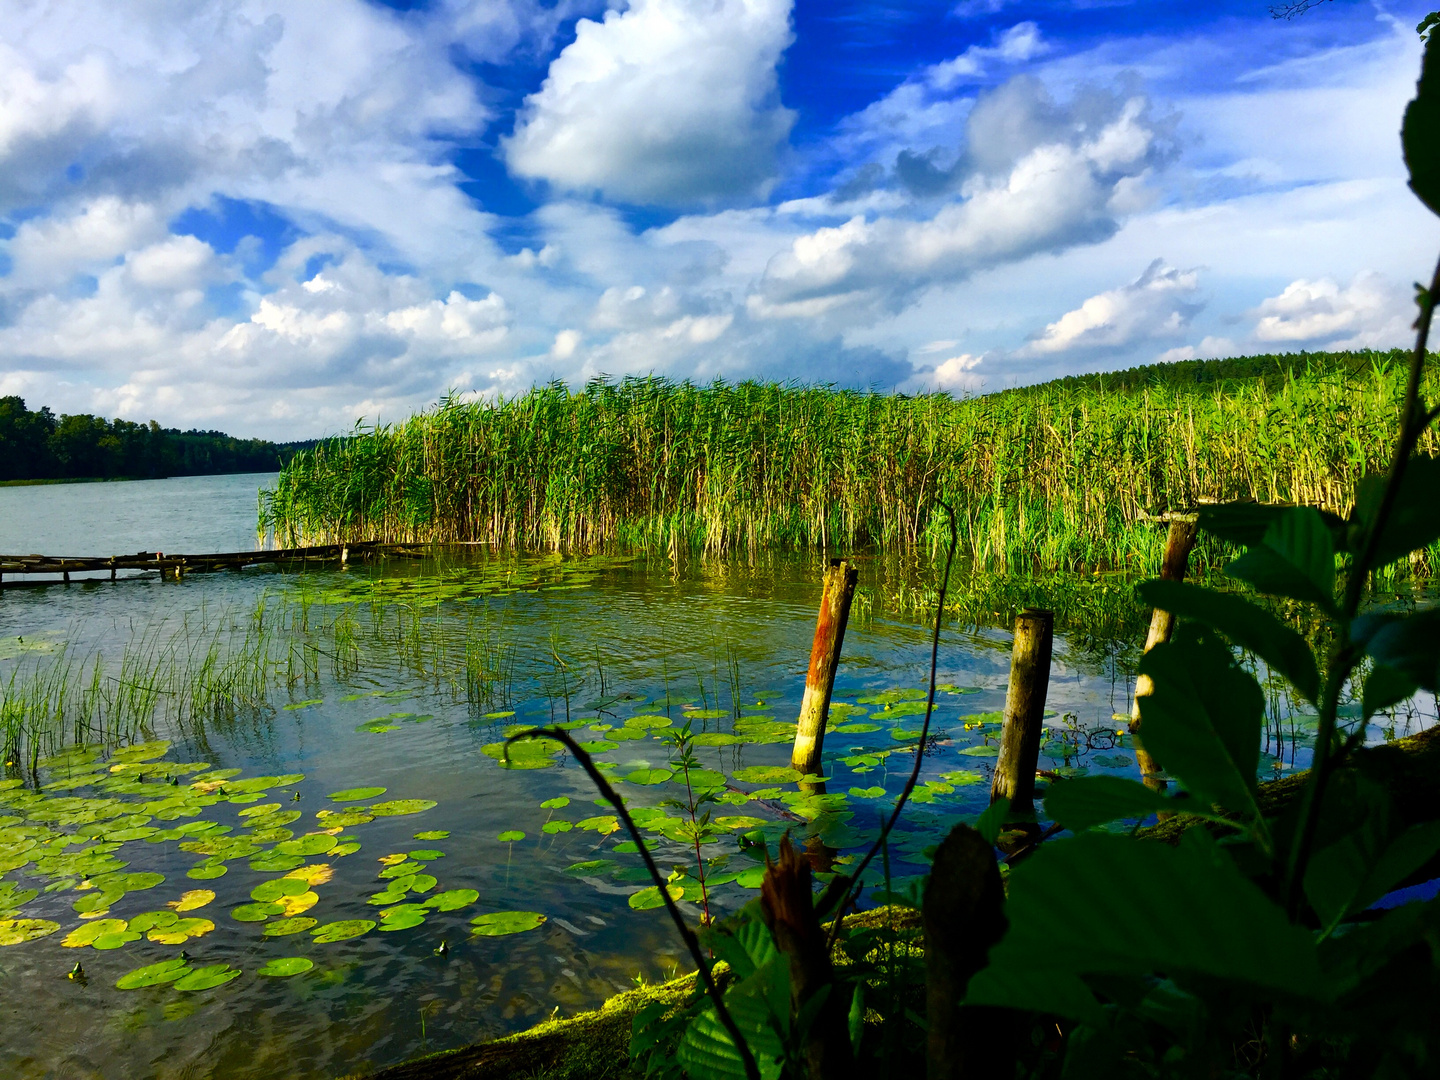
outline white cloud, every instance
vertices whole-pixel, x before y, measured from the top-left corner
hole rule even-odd
[[[625,11],[609,10],[602,21],[580,20],[574,41],[554,59],[543,87],[527,100],[513,136],[505,141],[507,162],[515,173],[571,190],[596,191],[619,201],[683,204],[752,196],[765,191],[775,176],[777,156],[796,117],[778,101],[776,66],[792,38],[789,22],[790,0],[718,0],[702,5],[675,0],[634,0]]]
[[[1035,356],[1098,348],[1123,348],[1143,339],[1173,335],[1183,331],[1200,308],[1192,299],[1198,288],[1197,271],[1181,271],[1166,265],[1163,259],[1155,259],[1135,282],[1093,296],[1045,327],[1044,331],[1020,351],[1019,355]]]
[[[1164,363],[1202,359],[1224,358],[1240,355],[1243,350],[1230,338],[1215,336],[1205,336],[1197,346],[1179,346],[1166,350],[1156,357],[1156,363]]]
[[[997,60],[1013,63],[1027,61],[1047,51],[1049,46],[1042,40],[1037,24],[1023,21],[1000,34],[994,46],[970,46],[959,56],[927,68],[922,77],[929,86],[938,91],[949,91],[962,82],[975,79],[984,75],[990,62]]]
[[[1256,310],[1255,338],[1261,343],[1323,343],[1336,348],[1396,347],[1405,344],[1414,315],[1413,306],[1405,292],[1374,271],[1358,274],[1345,289],[1329,278],[1293,281],[1280,295],[1265,299]]]
[[[977,392],[983,387],[985,378],[975,371],[982,361],[981,357],[963,354],[948,359],[937,365],[933,372],[932,380],[937,388],[946,391]]]
[[[916,292],[940,282],[961,280],[980,269],[1032,255],[1105,239],[1119,227],[1117,201],[1130,197],[1124,181],[1144,176],[1155,158],[1157,138],[1142,97],[1111,101],[1109,115],[1094,124],[1087,115],[1092,103],[1072,115],[1060,109],[1037,86],[1027,83],[1018,93],[1006,87],[998,96],[1024,121],[1045,113],[1043,122],[1009,124],[976,131],[967,150],[975,164],[960,188],[961,201],[948,203],[927,220],[853,217],[842,225],[822,228],[799,238],[770,261],[758,290],[747,299],[753,317],[813,318],[844,307],[853,318],[875,308],[893,310],[908,303]]]

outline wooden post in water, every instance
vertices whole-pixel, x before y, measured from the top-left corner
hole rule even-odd
[[[1042,721],[1047,694],[1053,642],[1053,611],[1028,608],[1016,617],[1010,675],[1004,714],[1000,751],[996,762],[991,794],[992,803],[1003,797],[1010,800],[1012,813],[1023,817],[1033,813],[1034,784],[1042,732]]]
[[[821,758],[828,711],[837,666],[854,591],[858,578],[858,570],[846,560],[833,559],[826,573],[812,650],[792,754],[792,767],[803,774],[821,774]]]
[[[1160,575],[1163,580],[1181,581],[1185,578],[1189,556],[1197,537],[1197,523],[1191,518],[1173,518],[1170,522]],[[1139,698],[1153,692],[1153,684],[1148,676],[1142,674],[1137,679],[1135,697],[1128,727],[1134,741],[1137,760],[1146,784],[1157,790],[1164,790],[1166,783],[1160,776],[1159,766],[1143,747],[1139,734],[1141,725]],[[1173,614],[1157,608],[1153,610],[1144,650],[1148,653],[1155,645],[1170,641],[1176,621]]]

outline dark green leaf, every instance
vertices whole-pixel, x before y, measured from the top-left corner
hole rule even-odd
[[[1366,719],[1387,708],[1410,697],[1417,689],[1415,682],[1403,672],[1384,664],[1376,664],[1365,680],[1363,692],[1363,712]]]
[[[1291,508],[1251,502],[1235,502],[1200,506],[1197,517],[1199,528],[1221,539],[1246,547],[1261,545],[1269,527],[1282,515]],[[1329,511],[1317,511],[1332,534],[1338,548],[1344,535],[1345,521]]]
[[[1249,547],[1244,555],[1227,565],[1226,573],[1251,583],[1261,593],[1290,597],[1315,604],[1332,615],[1335,611],[1333,594],[1335,543],[1330,529],[1318,511],[1309,507],[1284,508],[1267,527],[1260,544]]]
[[[1260,815],[1254,798],[1264,697],[1255,679],[1236,665],[1229,649],[1212,637],[1200,635],[1193,627],[1182,624],[1171,642],[1158,645],[1143,657],[1139,672],[1151,676],[1153,692],[1139,698],[1142,737],[1146,747],[1166,771],[1175,776],[1205,804],[1215,803],[1253,819]]]
[[[1435,213],[1440,214],[1440,46],[1436,46],[1436,37],[1432,32],[1427,38],[1416,98],[1410,102],[1404,115],[1401,134],[1405,160],[1410,174],[1410,186],[1423,203]]]
[[[1077,832],[1118,819],[1140,817],[1172,807],[1172,801],[1138,782],[1120,777],[1099,776],[1058,781],[1052,785],[1044,800],[1045,812],[1050,818]]]
[[[1184,582],[1153,580],[1140,585],[1138,591],[1144,602],[1183,618],[1193,619],[1219,631],[1235,644],[1256,654],[1271,668],[1284,676],[1310,701],[1315,701],[1319,691],[1319,675],[1313,655],[1302,637],[1263,609],[1239,596],[1217,592]]]
[[[1003,826],[1010,809],[1010,799],[1002,797],[994,802],[984,811],[979,815],[974,826],[984,840],[993,845],[996,841]]]
[[[1428,546],[1440,538],[1440,457],[1414,456],[1408,462],[1395,500],[1377,548],[1372,569],[1383,566],[1414,551]],[[1382,473],[1365,477],[1357,487],[1355,513],[1356,524],[1369,528],[1378,512],[1387,479]]]
[[[1436,691],[1440,682],[1440,608],[1431,608],[1405,616],[1386,613],[1357,617],[1352,626],[1352,637],[1378,663],[1395,669],[1421,688]]]
[[[1096,832],[1048,844],[1011,872],[1006,912],[1011,928],[991,953],[989,966],[972,979],[966,1002],[1060,1011],[1081,1018],[1087,1010],[1079,976],[1104,974],[1193,973],[1313,999],[1323,993],[1316,948],[1308,931],[1289,922],[1283,910],[1242,874],[1203,829],[1191,829],[1176,847]],[[1043,1005],[1014,997],[1037,988],[1043,993]]]

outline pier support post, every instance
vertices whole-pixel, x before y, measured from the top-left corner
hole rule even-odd
[[[1185,578],[1189,556],[1197,537],[1197,526],[1194,520],[1171,520],[1160,575],[1163,580],[1181,581]],[[1136,757],[1146,785],[1158,790],[1164,790],[1167,784],[1160,777],[1160,767],[1144,748],[1140,736],[1141,727],[1139,698],[1153,692],[1153,684],[1149,676],[1141,674],[1138,678],[1128,728],[1134,742]],[[1144,650],[1148,653],[1155,645],[1170,641],[1176,621],[1173,614],[1157,608],[1153,610]]]
[[[826,571],[822,596],[792,754],[792,767],[803,774],[821,774],[821,758],[828,711],[837,666],[854,591],[858,578],[858,570],[847,560],[833,559]]]
[[[1053,645],[1053,611],[1028,608],[1016,617],[1010,674],[999,754],[996,762],[991,794],[992,803],[1003,797],[1010,800],[1012,814],[1021,817],[1033,815],[1034,784],[1042,731],[1042,721],[1047,693]]]

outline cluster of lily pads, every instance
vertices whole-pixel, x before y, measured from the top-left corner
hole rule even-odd
[[[413,577],[355,572],[343,576],[333,575],[317,599],[322,603],[333,604],[368,602],[387,604],[399,602],[420,602],[428,604],[534,592],[588,588],[603,571],[634,562],[637,556],[595,555],[583,557],[564,557],[557,555],[542,555],[537,557],[451,566],[436,572]]]
[[[442,889],[427,867],[446,854],[432,845],[450,835],[442,829],[414,833],[426,846],[380,856],[379,889],[367,901],[379,908],[374,919],[345,919],[323,923],[308,914],[322,899],[316,890],[334,878],[333,861],[358,853],[362,844],[348,830],[382,818],[418,814],[438,805],[427,799],[384,799],[385,787],[357,787],[329,794],[330,806],[314,814],[314,829],[296,834],[304,813],[293,806],[304,774],[241,777],[241,770],[163,760],[171,744],[155,741],[123,748],[107,757],[98,746],[77,747],[39,763],[34,784],[17,777],[0,780],[0,946],[18,945],[60,933],[61,922],[26,914],[38,900],[53,915],[56,901],[39,898],[60,893],[75,894],[70,906],[79,921],[61,940],[62,947],[110,952],[142,939],[158,945],[183,946],[217,930],[206,909],[217,899],[211,888],[189,888],[164,904],[124,919],[111,914],[112,907],[133,894],[148,894],[167,880],[162,873],[132,869],[128,859],[144,855],[144,846],[174,842],[180,850],[200,857],[186,875],[201,882],[225,876],[237,861],[267,877],[249,890],[249,901],[229,910],[230,923],[260,924],[263,938],[283,938],[304,933],[317,945],[347,941],[376,930],[393,933],[422,925],[431,914],[454,912],[479,901],[474,889]],[[123,975],[115,985],[123,990],[165,985],[181,991],[211,989],[242,974],[227,964],[193,966],[187,952],[177,957],[146,965]],[[532,912],[492,912],[472,920],[471,933],[482,937],[516,933],[542,925],[546,916]],[[295,976],[315,966],[309,958],[289,957],[269,960],[257,973],[272,977]],[[217,808],[234,806],[240,828],[215,820]],[[261,801],[289,793],[288,801]]]

